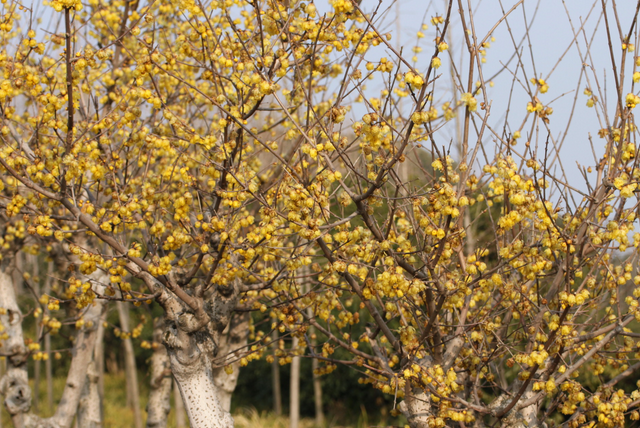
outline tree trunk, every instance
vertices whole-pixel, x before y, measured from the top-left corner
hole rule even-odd
[[[291,365],[290,388],[290,407],[289,411],[290,421],[290,428],[298,428],[300,416],[300,356],[294,356]],[[298,348],[299,338],[295,337],[293,339],[292,348],[294,351]]]
[[[47,396],[47,404],[49,411],[53,410],[54,405],[53,400],[53,386],[52,367],[51,344],[51,339],[49,334],[45,334],[44,341],[45,352],[48,357],[45,361],[45,372]],[[50,292],[54,263],[50,262],[49,261],[47,269],[47,277],[44,283],[44,293],[47,294]],[[102,340],[99,331],[97,341],[102,342]],[[49,310],[45,306],[45,313],[48,314]],[[98,329],[103,328],[99,324]],[[102,315],[106,314],[106,312]]]
[[[322,399],[322,391],[321,378],[315,373],[319,367],[319,361],[315,357],[312,361],[312,373],[314,392],[315,416],[316,424],[319,428],[324,425],[324,417]],[[313,328],[308,331],[310,331],[311,335],[310,343],[311,347],[315,350],[316,341]],[[307,314],[311,319],[313,316],[313,309],[309,306],[307,309]]]
[[[212,334],[206,332],[199,326],[193,314],[184,311],[181,303],[173,296],[167,290],[158,299],[165,310],[164,341],[170,360],[172,373],[180,391],[190,423],[190,428],[233,428],[233,418],[221,405],[218,396],[218,389],[214,381],[212,366],[216,345]],[[218,317],[227,318],[235,305],[235,300],[229,303],[229,308],[214,307]],[[210,325],[205,329],[214,333],[217,329]],[[217,321],[224,326],[229,322]],[[222,301],[221,306],[226,303]],[[228,313],[223,312],[228,309]]]
[[[191,428],[233,428],[233,418],[220,404],[218,388],[214,381],[213,364],[217,351],[220,336],[229,323],[238,300],[239,283],[223,284],[209,287],[201,293],[202,299],[190,303],[199,306],[200,312],[192,312],[193,306],[189,307],[148,273],[141,272],[134,264],[128,265],[138,277],[144,280],[148,287],[158,293],[156,300],[163,308],[165,313],[163,338],[171,364],[171,370],[179,388]],[[177,285],[176,278],[171,274],[168,280]]]
[[[52,410],[54,406],[53,399],[53,380],[52,371],[51,342],[50,337],[47,333],[44,338],[45,352],[48,356],[47,360],[45,362],[45,376],[46,380],[47,402],[47,406],[49,410]]]
[[[104,373],[105,369],[104,358],[104,339],[105,329],[104,324],[107,318],[107,311],[104,311],[100,319],[97,332],[96,346],[94,352],[94,365],[97,376],[97,388],[100,401],[100,408],[101,420],[104,420]]]
[[[401,412],[405,415],[411,428],[429,428],[429,419],[432,417],[431,412],[430,395],[418,388],[411,388],[408,381],[407,384],[404,401],[400,403],[399,408]]]
[[[137,376],[137,371],[135,359],[135,354],[131,338],[127,336],[123,341],[124,349],[125,371],[127,387],[127,399],[129,406],[133,409],[135,428],[142,428],[143,424],[140,406],[139,388]],[[125,302],[117,302],[116,305],[118,310],[120,323],[122,330],[128,333],[130,332],[129,319],[129,308]]]
[[[183,428],[186,426],[185,419],[185,413],[184,404],[176,381],[174,379],[173,382],[174,400],[175,418],[176,428]]]
[[[34,360],[34,390],[35,392],[33,398],[33,403],[34,411],[38,413],[39,407],[39,394],[40,390],[41,370],[41,360]],[[36,329],[37,332],[37,326]]]
[[[102,426],[101,402],[98,387],[98,373],[95,367],[94,361],[92,361],[88,368],[87,377],[80,400],[78,412],[76,421],[78,426],[84,428],[101,428]]]
[[[0,383],[0,389],[5,397],[5,405],[16,428],[66,428],[70,427],[77,412],[81,393],[83,389],[89,365],[91,361],[96,338],[96,327],[99,320],[103,305],[102,301],[96,300],[84,312],[85,327],[77,335],[73,345],[71,363],[60,403],[57,408],[55,414],[51,418],[43,419],[29,412],[31,405],[31,390],[29,386],[26,366],[27,352],[24,346],[24,340],[21,327],[22,315],[17,304],[13,287],[12,279],[3,268],[0,272],[0,307],[5,308],[5,313],[0,315],[0,321],[5,327],[5,331],[8,337],[2,347],[12,354],[7,360],[7,370]],[[92,286],[102,291],[102,284],[107,281],[102,272],[97,270],[97,274],[91,276]]]
[[[315,415],[316,425],[320,427],[324,425],[324,418],[322,396],[322,389],[321,380],[320,376],[314,374],[319,367],[319,361],[315,357],[312,361],[312,371],[314,391]],[[314,340],[311,344],[315,344]]]
[[[23,270],[24,260],[25,254],[21,252],[17,252],[13,258],[12,262],[12,266],[11,273],[13,281],[13,285],[16,295],[24,295],[24,283]]]
[[[244,312],[239,314],[234,314],[230,323],[223,333],[218,346],[218,354],[222,358],[216,360],[213,373],[216,385],[219,389],[219,396],[221,404],[224,410],[229,412],[231,407],[231,398],[237,384],[241,365],[240,362],[241,355],[239,351],[247,345],[250,316],[249,312]],[[223,368],[229,363],[234,371],[227,373]]]
[[[8,338],[3,343],[3,350],[8,354],[6,371],[0,382],[0,388],[5,398],[5,405],[12,418],[13,423],[16,428],[25,428],[25,414],[30,410],[31,402],[31,391],[28,384],[27,363],[28,354],[24,344],[22,328],[22,315],[16,300],[13,281],[17,278],[16,274],[9,276],[4,269],[0,273],[0,307],[5,311],[0,316],[0,321]]]
[[[211,369],[211,359],[203,352],[199,348],[195,340],[191,340],[191,346],[183,346],[180,352],[169,352],[172,371],[178,385],[190,423],[192,428],[233,428],[233,420],[228,412],[223,409],[219,400]]]
[[[1,359],[3,360],[0,360],[0,380],[4,376],[6,363],[5,359]],[[3,426],[2,410],[0,407],[0,428],[4,427]]]
[[[34,411],[38,413],[39,403],[40,386],[41,376],[41,360],[34,360],[34,387],[35,393],[33,397],[33,403]],[[36,296],[40,296],[41,289],[40,285],[38,260],[36,256],[30,254],[27,259],[29,262],[28,270],[29,268],[32,275],[33,284]],[[34,327],[35,331],[34,337],[39,337],[40,327],[37,322]]]
[[[274,359],[272,363],[272,378],[274,413],[279,416],[282,415],[282,397],[281,390],[280,369],[280,365],[275,350],[277,350],[279,341],[278,336],[278,332],[275,328],[272,334],[272,338],[274,346]]]
[[[99,361],[103,350],[104,328],[103,323],[107,316],[106,305],[99,319],[96,336],[96,342],[93,353],[93,358],[87,371],[87,378],[80,400],[77,418],[76,419],[76,425],[81,427],[96,428],[101,428],[104,419],[103,404],[103,392],[100,391],[101,371],[99,365]]]
[[[150,377],[150,385],[149,400],[147,406],[147,428],[166,428],[167,424],[167,418],[171,408],[170,403],[171,390],[172,382],[170,364],[169,358],[165,347],[162,343],[162,321],[159,317],[154,320],[153,342],[154,352],[151,358]]]

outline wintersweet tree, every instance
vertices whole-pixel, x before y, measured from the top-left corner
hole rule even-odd
[[[638,179],[633,108],[640,102],[633,85],[640,77],[633,51],[637,13],[595,3],[587,15],[598,22],[592,35],[606,35],[611,57],[593,56],[585,25],[568,20],[568,49],[580,57],[575,85],[557,92],[577,91],[567,112],[553,114],[550,77],[538,74],[524,0],[480,23],[471,4],[452,0],[423,24],[411,57],[384,31],[386,5],[346,0],[319,2],[256,0],[147,2],[54,0],[45,5],[47,20],[38,20],[36,7],[9,1],[3,3],[0,99],[2,186],[6,259],[26,245],[43,259],[50,252],[70,264],[59,289],[38,299],[55,313],[59,301],[74,309],[71,320],[78,329],[64,399],[53,418],[43,419],[31,413],[25,361],[38,346],[24,346],[19,311],[6,270],[0,279],[8,372],[2,383],[6,405],[17,427],[69,427],[80,402],[79,416],[97,424],[90,366],[97,317],[105,300],[161,305],[165,315],[154,336],[167,350],[155,346],[149,426],[161,426],[168,410],[167,362],[180,388],[192,428],[233,426],[227,407],[239,366],[261,357],[274,329],[297,338],[298,348],[278,350],[283,363],[303,353],[324,362],[323,374],[342,362],[362,371],[363,381],[393,396],[412,427],[459,425],[543,426],[550,421],[618,427],[637,416],[640,392],[616,388],[638,368],[632,328],[638,314],[636,259],[640,235],[635,233]],[[565,173],[558,156],[564,137],[558,138],[550,120],[560,116],[564,132],[574,115],[597,113],[594,169],[581,170],[587,179],[576,185]],[[511,46],[505,62],[486,60],[493,33],[504,27]],[[492,97],[492,73],[507,78],[505,101]],[[245,315],[253,311],[273,319],[266,330],[251,325]],[[515,12],[524,12],[520,33],[511,26]],[[605,83],[614,86],[614,102],[606,103]],[[344,361],[332,355],[339,346],[353,357]],[[44,335],[57,331],[49,316],[43,327]],[[570,60],[563,53],[548,72]],[[605,67],[614,83],[597,71]]]

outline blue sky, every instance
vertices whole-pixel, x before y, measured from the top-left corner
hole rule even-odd
[[[487,61],[483,69],[485,79],[507,66],[494,80],[494,85],[487,92],[491,108],[490,125],[501,132],[504,128],[505,116],[509,110],[507,133],[515,131],[523,122],[530,97],[525,89],[532,77],[543,78],[549,85],[548,93],[539,94],[540,101],[554,109],[547,131],[541,122],[537,128],[531,129],[529,120],[515,149],[522,151],[527,140],[538,147],[538,158],[543,156],[548,132],[558,148],[563,168],[556,160],[554,167],[557,174],[563,174],[574,187],[585,190],[586,186],[577,165],[595,166],[594,150],[598,159],[604,151],[604,141],[598,137],[598,130],[607,126],[605,118],[597,109],[586,107],[588,97],[582,92],[589,86],[600,102],[606,102],[609,121],[613,120],[616,100],[610,53],[600,1],[525,0],[492,32],[495,39],[487,53]],[[380,29],[394,33],[400,28],[402,38],[391,41],[394,46],[400,45],[408,57],[412,56],[411,50],[417,43],[416,33],[424,21],[428,23],[433,15],[445,15],[447,2],[443,0],[432,1],[404,0],[397,2],[382,0],[379,10],[387,12]],[[462,0],[464,7],[472,6],[476,34],[480,37],[486,35],[509,9],[520,2],[513,0],[490,0],[472,1]],[[453,19],[448,38],[451,58],[442,54],[441,79],[449,79],[452,57],[456,67],[466,69],[460,62],[466,51],[456,0],[452,12]],[[425,48],[419,57],[418,69],[425,71],[433,50],[434,26],[430,24],[419,44]],[[635,1],[618,2],[618,21],[623,33],[629,32],[635,11]],[[621,57],[621,40],[615,15],[609,5],[608,10],[613,49],[617,60]],[[628,56],[623,96],[630,92],[636,51]],[[371,0],[363,0],[361,7],[366,11],[371,11],[379,2]],[[449,127],[442,136],[445,145],[455,137],[455,132]],[[514,43],[518,47],[523,68],[517,67],[518,60],[511,59],[516,50]],[[485,133],[485,147],[490,150],[492,146],[491,133]],[[326,2],[316,1],[319,11],[328,10]],[[590,134],[593,141],[593,151],[589,140]],[[574,31],[579,35],[574,43]],[[528,26],[529,38],[525,37]],[[399,27],[395,16],[399,16]],[[514,84],[514,72],[517,78]]]

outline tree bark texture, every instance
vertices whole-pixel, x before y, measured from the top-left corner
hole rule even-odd
[[[101,401],[98,386],[98,373],[95,366],[95,361],[93,360],[89,365],[87,372],[87,377],[80,400],[77,417],[77,423],[79,427],[88,428],[102,428],[102,422]]]
[[[0,306],[6,312],[0,315],[0,321],[4,326],[8,337],[3,346],[11,355],[7,360],[7,370],[0,383],[0,389],[5,397],[5,405],[16,428],[70,428],[76,415],[80,398],[85,382],[89,365],[92,359],[97,333],[97,327],[103,308],[103,302],[96,299],[84,312],[85,327],[78,333],[74,342],[70,367],[60,403],[52,417],[44,419],[30,412],[32,394],[28,382],[26,366],[28,353],[25,347],[21,324],[22,316],[16,300],[11,276],[7,274],[6,269],[1,269],[0,274]],[[92,282],[92,286],[101,291],[107,279],[102,271],[97,271],[88,278]]]
[[[162,293],[158,300],[165,310],[164,329],[163,339],[169,356],[172,373],[180,391],[191,428],[233,428],[233,419],[228,411],[224,409],[219,398],[219,389],[215,383],[213,373],[213,362],[218,350],[221,333],[227,326],[237,302],[238,287],[233,285],[220,291],[213,287],[204,296],[204,308],[210,320],[204,327],[193,313],[186,311],[182,302],[166,289],[162,288]]]
[[[171,408],[170,404],[171,390],[172,384],[171,371],[169,358],[165,347],[162,343],[163,323],[159,317],[154,320],[153,344],[154,350],[151,360],[150,375],[150,385],[149,400],[147,406],[147,428],[166,428],[167,424],[167,418]]]
[[[213,373],[216,385],[219,389],[219,395],[221,404],[225,411],[229,412],[231,407],[231,398],[237,384],[241,365],[240,361],[242,349],[247,345],[250,317],[249,311],[233,315],[231,321],[221,337],[218,347],[218,354],[221,358],[216,359]],[[223,368],[230,363],[233,369],[232,373],[227,373]]]
[[[174,406],[175,422],[176,428],[183,428],[186,426],[184,405],[177,383],[174,378],[172,385],[173,392],[174,396]]]

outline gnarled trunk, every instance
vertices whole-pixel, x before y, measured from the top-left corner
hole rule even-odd
[[[28,352],[24,344],[22,328],[22,315],[16,300],[12,276],[6,273],[4,268],[0,273],[0,307],[3,311],[0,315],[0,322],[7,337],[2,343],[3,352],[8,354],[6,371],[0,382],[0,390],[5,397],[5,406],[12,418],[13,423],[16,428],[22,428],[26,426],[25,414],[30,410],[31,402],[31,390],[28,384],[27,362]]]
[[[193,337],[175,328],[174,337],[167,339],[170,343],[168,350],[172,372],[180,391],[190,423],[192,428],[233,428],[233,420],[228,412],[223,409],[218,397],[218,391],[214,381],[212,370],[212,361],[205,348]]]
[[[238,300],[239,284],[236,280],[230,284],[199,284],[192,288],[194,295],[182,295],[180,298],[148,273],[142,271],[133,264],[128,264],[133,274],[144,280],[149,288],[157,293],[156,301],[163,307],[165,313],[163,339],[169,358],[172,373],[180,391],[191,428],[233,428],[233,419],[230,414],[222,405],[219,398],[219,389],[214,380],[213,371],[213,363],[218,351],[218,347],[221,342],[220,336],[229,323]],[[174,290],[180,290],[175,274],[169,274],[168,279]]]
[[[213,360],[217,352],[220,332],[226,327],[236,302],[235,295],[229,295],[227,299],[212,296],[207,311],[211,321],[203,327],[192,313],[184,311],[181,303],[167,290],[158,299],[165,310],[164,341],[170,361],[172,373],[180,391],[191,428],[233,428],[233,419],[229,412],[224,409],[219,398],[219,389],[215,383],[213,373]]]

